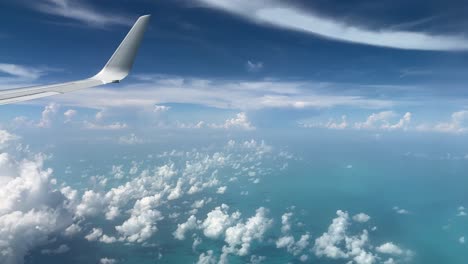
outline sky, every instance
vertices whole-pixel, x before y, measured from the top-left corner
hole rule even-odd
[[[465,215],[464,174],[466,170],[468,122],[468,22],[466,1],[283,0],[117,0],[60,0],[0,1],[0,89],[5,89],[63,82],[87,78],[99,72],[139,15],[152,14],[151,21],[131,74],[121,83],[0,107],[0,182],[6,185],[0,197],[0,263],[155,263],[198,263],[309,263],[439,263],[452,256],[451,263],[462,263],[468,257],[462,247],[468,226],[453,219]],[[313,198],[326,199],[328,192],[337,197],[323,204],[308,203],[310,192],[284,179],[280,175],[307,182],[316,193]],[[423,233],[430,233],[446,242],[446,248],[430,253],[435,245],[414,239]],[[416,223],[427,217],[439,219],[437,233],[427,224],[418,229]],[[297,197],[282,202],[282,185],[289,189],[298,188]],[[423,194],[438,208],[437,217],[431,214],[420,199]],[[375,190],[386,191],[383,183],[388,184],[388,200],[377,195]],[[87,258],[78,256],[79,249],[94,252]],[[444,189],[447,196],[432,195],[438,187]],[[357,177],[368,190],[348,178]],[[27,233],[34,238],[23,246]],[[112,246],[123,249],[113,256]],[[416,181],[427,175],[427,184]],[[371,175],[379,175],[381,182],[375,182]],[[285,254],[270,253],[281,248]],[[306,175],[323,175],[314,180]],[[149,253],[144,249],[158,248]]]

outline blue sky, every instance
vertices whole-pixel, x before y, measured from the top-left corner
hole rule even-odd
[[[20,1],[13,3],[3,3],[1,22],[9,26],[2,29],[0,81],[3,88],[80,79],[93,74],[99,70],[137,17],[142,14],[153,14],[153,19],[132,76],[122,84],[33,102],[33,106],[56,102],[64,112],[69,108],[86,108],[78,112],[77,116],[90,110],[113,112],[126,107],[150,110],[153,105],[178,104],[171,108],[173,113],[204,109],[203,120],[184,120],[195,124],[201,121],[209,123],[223,118],[227,120],[242,112],[266,126],[311,127],[338,127],[344,115],[348,121],[347,128],[357,127],[375,113],[380,124],[368,127],[382,128],[397,124],[408,113],[412,114],[405,129],[421,131],[464,132],[467,118],[466,107],[467,58],[468,40],[466,29],[467,20],[461,11],[466,3],[454,1],[443,5],[435,1],[428,2],[354,1],[343,3],[336,1],[266,1],[259,3],[244,1],[136,1],[130,5],[124,1],[105,2],[44,0],[34,2]],[[32,106],[5,106],[17,112],[28,111]],[[281,118],[265,125],[272,114]],[[175,119],[184,119],[185,115],[181,114]]]
[[[78,80],[97,74],[139,15],[152,14],[152,19],[131,75],[121,83],[1,107],[0,124],[0,262],[8,264],[59,263],[139,263],[353,263],[357,264],[466,263],[467,214],[468,110],[468,22],[466,1],[284,0],[100,0],[21,0],[0,2],[0,89]]]

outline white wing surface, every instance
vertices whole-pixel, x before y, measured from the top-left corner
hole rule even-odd
[[[0,104],[8,104],[35,99],[49,96],[71,92],[77,90],[98,86],[110,83],[118,83],[128,75],[132,68],[134,61],[150,19],[150,14],[139,18],[134,25],[125,38],[104,67],[99,73],[92,77],[87,79],[57,84],[14,89],[0,90]]]

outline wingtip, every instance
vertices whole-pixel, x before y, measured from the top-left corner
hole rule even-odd
[[[147,19],[151,17],[151,14],[146,14],[148,15],[143,15],[138,18],[141,19],[145,19],[146,18]]]

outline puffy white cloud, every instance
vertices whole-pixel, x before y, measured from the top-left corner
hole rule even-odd
[[[145,197],[137,201],[132,209],[130,218],[126,220],[123,224],[115,227],[116,230],[121,234],[123,239],[129,242],[136,242],[141,243],[150,238],[153,233],[157,231],[157,227],[155,226],[155,222],[163,219],[162,215],[159,211],[154,209],[156,207],[160,204],[161,198],[160,194],[155,194],[157,195]]]
[[[346,231],[349,225],[349,215],[342,211],[337,211],[338,218],[333,219],[332,224],[328,227],[328,232],[324,233],[321,237],[317,238],[315,242],[314,249],[315,254],[320,257],[325,256],[334,259],[342,258],[346,258],[349,256],[342,250],[337,246],[344,241],[346,237]]]
[[[423,131],[431,131],[445,133],[449,133],[460,134],[468,132],[468,110],[464,110],[452,113],[450,122],[443,122],[433,125],[423,124],[417,127],[418,130]]]
[[[64,230],[64,235],[67,236],[73,236],[81,232],[82,230],[82,229],[79,225],[74,223],[74,224],[71,225]]]
[[[274,221],[266,217],[267,211],[265,208],[262,207],[258,209],[257,208],[255,216],[247,219],[245,223],[238,223],[234,226],[227,228],[225,234],[225,242],[227,243],[227,247],[223,247],[223,253],[224,255],[232,253],[236,254],[240,256],[244,256],[248,254],[250,250],[251,244],[254,241],[262,241],[266,232],[272,225]]]
[[[459,243],[461,244],[465,244],[465,237],[463,236],[459,238]]]
[[[217,259],[214,255],[214,253],[212,250],[208,250],[206,253],[202,253],[199,257],[197,264],[215,264],[217,263]]]
[[[73,118],[77,115],[78,112],[76,110],[72,109],[68,109],[68,110],[64,112],[65,122],[66,123],[71,122]]]
[[[10,155],[3,153],[0,157],[0,206],[0,263],[11,264],[23,263],[23,257],[27,254],[29,250],[48,243],[50,235],[64,231],[66,227],[72,223],[72,213],[67,210],[64,206],[67,200],[60,192],[56,190],[51,178],[52,170],[48,169],[43,169],[44,155],[37,155],[32,159],[24,159],[21,161],[17,161]]]
[[[81,201],[76,208],[76,215],[81,217],[94,216],[98,215],[102,211],[104,206],[104,202],[103,198],[101,194],[93,191],[91,190],[87,190],[83,195]]]
[[[382,111],[384,112],[374,113],[369,116],[365,122],[358,122],[353,125],[357,129],[373,129],[392,130],[396,130],[401,129],[405,130],[408,129],[408,125],[410,124],[412,115],[408,112],[396,123],[393,124],[389,122],[396,116],[396,113],[392,111]]]
[[[59,109],[59,105],[54,103],[50,103],[43,110],[41,119],[37,125],[40,127],[46,128],[51,126],[52,122],[52,118],[55,116]]]
[[[2,148],[6,146],[9,142],[18,138],[17,136],[12,134],[9,132],[5,130],[0,130],[0,148]]]
[[[275,1],[273,0],[257,1],[239,0],[235,1],[225,0],[197,0],[211,7],[227,11],[253,21],[259,23],[286,29],[303,32],[339,41],[357,43],[382,47],[402,49],[427,50],[441,50],[445,51],[454,50],[464,50],[468,49],[468,39],[461,36],[449,36],[437,35],[421,32],[400,31],[389,28],[370,29],[344,20],[341,21],[334,18],[317,15],[317,13],[307,12],[304,8],[300,8],[286,2]]]
[[[199,224],[197,221],[196,217],[193,215],[189,217],[189,218],[185,223],[179,224],[176,230],[173,234],[176,239],[180,240],[184,240],[185,238],[185,233],[188,231],[193,230],[198,228]]]
[[[87,235],[85,237],[86,240],[91,241],[97,241],[103,234],[103,233],[102,229],[98,228],[93,228],[91,232]]]
[[[360,213],[355,215],[354,214],[353,219],[354,221],[362,223],[368,222],[370,220],[370,216],[364,213]]]
[[[326,233],[316,239],[313,249],[314,253],[319,257],[325,257],[333,259],[340,259],[349,260],[348,263],[365,264],[372,264],[382,259],[377,253],[389,254],[407,260],[412,256],[412,252],[408,250],[404,251],[390,242],[376,248],[374,253],[374,248],[369,242],[369,235],[368,231],[364,229],[360,234],[355,236],[349,235],[349,228],[351,225],[349,214],[347,212],[337,211],[337,217],[333,220]]]
[[[172,108],[171,107],[162,105],[154,105],[153,112],[158,113],[163,113],[168,111]]]
[[[221,206],[217,207],[212,211],[208,213],[206,219],[202,223],[201,227],[203,228],[203,232],[205,236],[209,238],[216,239],[220,237],[228,227],[232,225],[240,217],[240,213],[236,212],[231,215],[230,216],[228,212],[229,206],[222,204]]]
[[[222,126],[226,129],[237,128],[245,130],[254,130],[255,128],[250,122],[247,117],[246,113],[242,112],[236,115],[236,118],[226,120],[224,125]]]
[[[405,252],[403,250],[396,245],[390,242],[388,242],[376,248],[377,252],[386,254],[395,255],[401,255]]]

